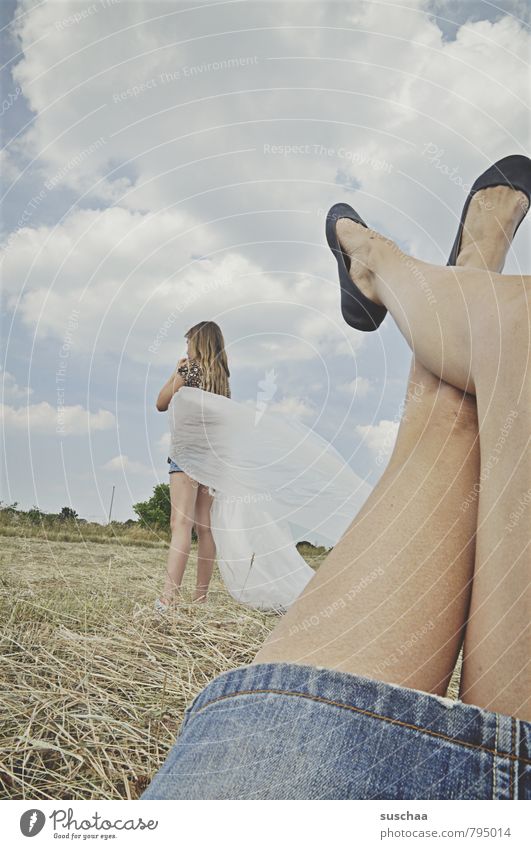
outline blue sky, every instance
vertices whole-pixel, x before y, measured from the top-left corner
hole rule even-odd
[[[185,330],[200,319],[217,319],[226,334],[234,399],[253,405],[266,374],[274,370],[273,408],[296,416],[334,443],[357,473],[375,483],[393,446],[411,355],[389,317],[374,335],[354,332],[341,321],[334,264],[324,239],[324,213],[340,199],[353,204],[369,223],[424,260],[445,263],[469,184],[493,160],[513,152],[529,153],[529,119],[526,62],[530,53],[526,2],[391,2],[241,2],[191,3],[114,0],[3,2],[3,54],[10,57],[2,76],[3,271],[2,322],[3,439],[2,500],[52,511],[71,504],[83,517],[103,521],[115,484],[115,518],[129,518],[133,502],[147,498],[156,482],[166,481],[167,420],[153,405],[159,389],[182,354]],[[528,268],[526,221],[521,227],[506,269]]]

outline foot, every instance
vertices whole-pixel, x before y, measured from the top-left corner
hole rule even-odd
[[[193,602],[195,604],[205,604],[207,600],[207,595],[205,594],[201,594],[201,595],[194,597]]]
[[[376,292],[376,276],[374,270],[374,243],[378,240],[384,240],[381,235],[347,218],[340,218],[336,225],[336,233],[342,249],[348,256],[350,260],[349,274],[351,279],[364,295],[378,305],[383,305]]]
[[[474,195],[469,205],[465,221],[458,258],[456,262],[457,266],[469,266],[501,272],[504,264],[505,258],[518,225],[527,212],[529,203],[526,195],[507,186],[495,186],[480,190]]]
[[[154,602],[154,607],[157,612],[162,613],[167,612],[170,608],[175,607],[177,601],[180,597],[177,593],[172,596],[162,595]]]

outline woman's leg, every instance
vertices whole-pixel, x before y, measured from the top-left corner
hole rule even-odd
[[[443,693],[454,663],[466,614],[473,563],[473,539],[476,522],[475,489],[478,477],[477,427],[473,399],[438,381],[417,363],[411,373],[408,405],[390,465],[354,523],[301,596],[280,623],[256,657],[255,662],[286,660],[333,667],[432,692]],[[514,228],[514,192],[488,189],[471,203],[462,245],[469,263],[501,268]],[[489,193],[498,203],[489,205],[492,216],[482,216],[483,228],[478,225],[478,204]],[[489,229],[488,248],[472,250],[470,232],[481,242]],[[424,386],[422,393],[415,392],[415,383]]]
[[[195,528],[198,540],[197,579],[194,600],[202,602],[206,601],[208,589],[213,572],[216,550],[211,528],[210,514],[213,497],[209,493],[208,487],[200,485],[198,491],[195,508]]]
[[[183,472],[175,472],[170,474],[171,524],[171,539],[167,562],[166,579],[161,601],[167,604],[171,603],[173,596],[180,588],[190,551],[191,543],[191,533],[194,521],[194,516],[198,484]]]
[[[507,359],[509,349],[500,347],[491,348],[490,376],[486,367],[478,393],[479,416],[481,423],[481,471],[477,489],[469,495],[466,505],[480,493],[476,558],[471,604],[466,631],[460,696],[463,701],[517,716],[531,716],[531,708],[522,701],[531,695],[531,681],[529,676],[531,603],[529,596],[529,572],[522,565],[529,561],[529,510],[531,506],[531,469],[526,455],[521,453],[531,432],[529,408],[525,409],[524,397],[516,363]],[[499,241],[493,229],[505,218],[508,222],[507,209],[512,193],[508,188],[498,188],[479,193],[478,213],[471,220],[464,246],[457,263],[487,267],[497,270],[493,253]],[[493,414],[494,409],[506,405],[507,421],[501,424]],[[526,379],[527,365],[521,366],[521,378]],[[523,213],[527,206],[527,199],[521,197]],[[485,482],[489,477],[492,483],[485,491]],[[512,235],[507,231],[507,244]],[[504,371],[510,375],[507,383]],[[521,353],[527,353],[525,344]]]
[[[478,413],[480,424],[481,464],[476,558],[471,606],[466,632],[461,690],[461,700],[531,721],[531,595],[530,591],[531,433],[530,302],[522,299],[504,304],[492,325],[489,350],[484,355],[481,363],[474,363]]]
[[[531,430],[530,333],[531,282],[529,277],[505,276],[468,269],[438,269],[410,259],[379,237],[367,239],[374,247],[363,247],[370,266],[364,283],[391,311],[404,335],[425,365],[457,385],[472,388],[477,398],[481,451],[481,470],[474,591],[467,634],[462,689],[462,699],[493,710],[531,719],[531,674],[529,670],[531,602],[529,590],[529,522],[524,518],[531,497],[531,467],[529,457],[529,435]],[[396,287],[389,271],[396,267]],[[528,201],[520,195],[520,210]],[[354,238],[361,244],[359,233]],[[428,293],[435,299],[429,303]]]
[[[343,247],[351,256],[351,276],[363,293],[375,302],[387,307],[417,358],[428,370],[455,387],[475,394],[475,373],[473,362],[480,364],[490,345],[491,324],[504,306],[524,295],[530,281],[518,275],[504,276],[486,270],[469,267],[441,267],[425,263],[404,253],[390,240],[347,219],[340,219],[337,224],[337,232]],[[522,200],[528,201],[522,193],[514,193],[517,200],[516,222],[522,216]]]
[[[441,382],[413,361],[406,406],[393,455],[381,478],[352,524],[295,603],[288,610],[256,656],[254,663],[289,661],[336,669],[444,695],[462,642],[464,621],[467,615],[474,558],[475,504],[465,513],[459,508],[465,495],[476,484],[480,467],[475,399]]]

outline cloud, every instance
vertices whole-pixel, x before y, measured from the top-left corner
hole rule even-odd
[[[21,400],[22,398],[26,398],[33,393],[33,389],[30,387],[25,387],[19,386],[14,375],[7,371],[3,370],[0,365],[0,371],[2,374],[2,393],[4,400]]]
[[[289,397],[277,402],[270,403],[267,408],[269,412],[282,415],[303,419],[315,418],[316,412],[315,408],[308,400],[295,397]]]
[[[359,376],[352,381],[342,384],[338,387],[341,391],[345,392],[347,395],[356,397],[359,399],[364,398],[372,391],[372,383],[367,377]]]
[[[4,404],[0,405],[0,424],[7,429],[15,431],[28,431],[35,435],[39,434],[43,435],[58,434],[69,436],[87,436],[89,431],[100,431],[107,430],[113,427],[115,423],[115,417],[110,411],[100,409],[97,413],[90,413],[80,405],[66,406],[57,408],[44,401],[39,403],[17,408],[12,407]]]
[[[471,21],[466,22],[468,4],[399,0],[395,2],[225,3],[194,6],[143,0],[133,3],[39,3],[23,0],[16,9],[12,90],[23,90],[4,118],[18,135],[2,158],[6,195],[3,226],[3,303],[14,323],[8,362],[13,405],[22,402],[21,352],[34,351],[32,370],[51,403],[57,390],[49,385],[64,345],[68,345],[70,392],[79,390],[73,421],[85,418],[86,386],[105,417],[116,401],[116,382],[120,379],[120,422],[131,456],[141,456],[138,402],[181,353],[185,329],[205,317],[220,321],[227,341],[234,397],[254,398],[260,376],[273,367],[278,374],[279,396],[308,420],[317,412],[320,428],[334,435],[338,421],[349,425],[383,418],[362,435],[379,463],[392,411],[373,409],[371,387],[406,379],[406,358],[389,318],[375,335],[349,329],[341,319],[336,269],[323,235],[327,207],[341,199],[350,202],[369,223],[424,260],[445,264],[469,185],[493,159],[528,148],[527,73],[529,34],[524,24],[488,4],[475,3]],[[50,407],[32,406],[35,423],[54,432],[56,412]],[[525,244],[520,234],[506,268],[509,273],[525,263]],[[440,23],[448,7],[457,24],[444,34],[432,14],[435,8]],[[26,414],[6,406],[6,420],[27,423]],[[360,402],[345,413],[349,393]]]
[[[169,448],[171,441],[170,432],[168,430],[163,433],[155,443],[158,448],[162,449],[163,452],[166,452]]]
[[[385,462],[391,456],[397,436],[399,426],[399,422],[382,419],[375,425],[357,425],[356,430],[358,434],[362,437],[363,442],[370,450],[379,465]]]
[[[336,196],[338,173],[356,197],[360,191],[366,213],[403,238],[411,238],[410,214],[422,229],[427,198],[422,186],[426,174],[443,201],[451,197],[453,187],[432,170],[418,167],[424,143],[433,142],[446,151],[448,162],[465,172],[515,139],[525,140],[527,79],[521,64],[528,56],[529,37],[524,27],[510,16],[467,23],[458,29],[455,40],[447,43],[424,2],[333,4],[286,4],[279,25],[280,4],[235,4],[209,9],[208,29],[200,9],[196,17],[162,3],[139,3],[109,7],[61,29],[59,19],[79,10],[74,0],[63,0],[60,16],[56,3],[32,6],[17,27],[23,54],[12,73],[36,117],[17,142],[20,155],[36,161],[44,180],[59,176],[59,185],[99,201],[143,211],[184,207],[230,237],[255,232],[263,219],[254,216],[272,208],[288,223],[292,237],[322,238],[322,220],[305,215]],[[421,180],[417,201],[405,197],[413,179]],[[431,210],[431,217],[443,214],[444,206]],[[286,210],[298,210],[300,214],[285,218]],[[398,207],[407,215],[397,219]]]
[[[127,455],[118,455],[111,459],[102,466],[103,469],[109,471],[120,471],[125,473],[142,474],[147,474],[152,475],[154,470],[141,462],[130,459]]]
[[[316,409],[310,399],[305,399],[292,395],[275,401],[274,398],[262,401],[258,396],[255,398],[249,398],[240,402],[246,406],[257,410],[257,414],[260,415],[264,412],[302,419],[316,418]],[[165,437],[162,437],[159,443],[163,448],[165,445]]]
[[[270,274],[236,250],[224,250],[215,236],[209,239],[203,225],[181,212],[141,213],[119,208],[101,210],[75,210],[57,227],[22,228],[4,250],[4,286],[6,303],[37,338],[55,338],[59,349],[69,332],[74,352],[104,354],[109,351],[142,363],[154,358],[173,365],[186,329],[205,317],[220,321],[230,344],[233,363],[258,364],[270,359],[309,360],[320,354],[337,352],[344,344],[344,332],[337,316],[337,282],[312,293],[311,301],[307,303],[308,281],[302,274],[288,280],[282,273]],[[350,340],[350,350],[361,347],[362,334]],[[76,314],[75,329],[68,329],[71,315]]]

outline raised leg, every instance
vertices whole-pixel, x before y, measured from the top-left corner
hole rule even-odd
[[[507,359],[507,346],[497,345],[491,349],[491,377],[485,369],[485,377],[478,389],[479,416],[481,423],[481,469],[479,483],[463,503],[463,509],[468,509],[472,499],[480,499],[476,556],[471,606],[466,631],[460,696],[463,701],[517,716],[531,715],[528,701],[531,693],[529,662],[531,656],[529,578],[529,569],[524,566],[531,561],[529,550],[529,510],[531,506],[531,471],[527,453],[521,454],[531,431],[529,409],[525,407],[523,384],[527,380],[526,345],[522,346],[519,378],[517,363]],[[471,218],[457,264],[485,265],[496,271],[494,252],[499,241],[491,229],[504,221],[511,225],[508,207],[512,199],[510,190],[497,188],[480,193],[477,214]],[[508,414],[503,424],[492,413],[494,408],[504,406]],[[490,477],[491,485],[485,489],[485,483]],[[507,231],[507,244],[512,235]],[[515,206],[513,216],[519,215]]]
[[[337,224],[337,232],[343,247],[351,256],[351,277],[367,297],[387,307],[418,360],[431,372],[457,388],[475,394],[475,373],[472,362],[480,363],[490,344],[488,334],[491,320],[499,314],[500,306],[525,295],[526,281],[520,276],[505,276],[475,267],[441,267],[425,263],[404,253],[390,240],[347,219],[340,219]],[[522,205],[528,201],[522,193],[514,192],[515,221],[522,217]]]
[[[413,365],[408,392],[408,403],[391,462],[362,511],[307,588],[273,632],[256,657],[254,662],[289,661],[333,667],[436,693],[444,693],[456,657],[467,612],[473,565],[476,498],[465,509],[461,506],[477,486],[479,466],[475,404],[470,397],[435,379],[423,366]],[[472,250],[470,233],[465,231],[462,246],[471,264],[488,264],[501,269],[513,230],[514,192],[490,189],[480,194],[497,193],[496,215],[483,222],[490,227],[489,254]],[[476,199],[471,205],[467,221],[474,219]]]
[[[474,589],[466,642],[462,689],[463,700],[526,719],[531,719],[531,675],[529,671],[531,602],[529,591],[529,523],[521,519],[531,498],[531,467],[529,457],[529,435],[531,431],[530,336],[531,281],[529,277],[505,276],[462,267],[453,271],[435,268],[409,258],[378,236],[360,236],[361,228],[353,223],[349,239],[355,239],[354,252],[364,287],[389,308],[408,341],[427,367],[461,387],[466,386],[476,393],[480,431],[481,465],[479,487],[466,498],[465,509],[480,491]],[[519,195],[520,215],[528,201]],[[390,268],[396,267],[396,287]]]
[[[476,366],[476,389],[480,431],[481,463],[476,561],[474,573],[472,600],[466,632],[461,690],[461,700],[531,721],[531,594],[530,589],[531,567],[530,526],[531,504],[531,436],[530,301],[520,298],[503,305],[492,323],[489,350]]]

